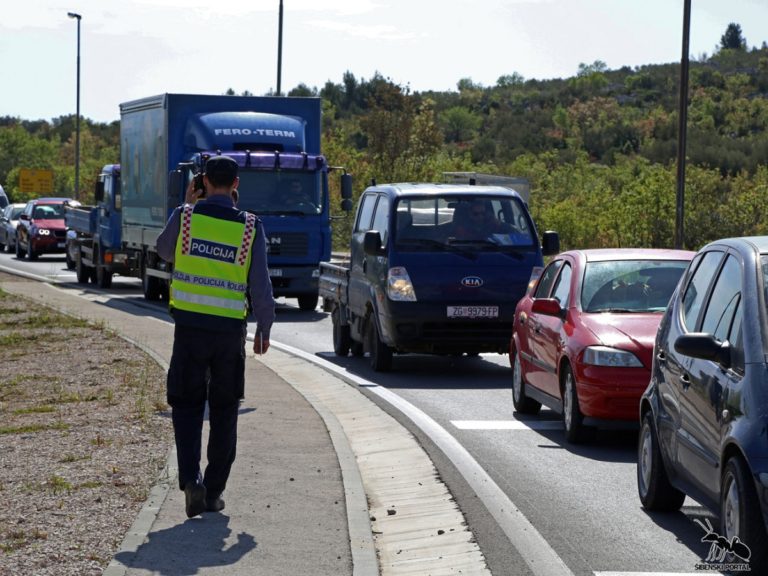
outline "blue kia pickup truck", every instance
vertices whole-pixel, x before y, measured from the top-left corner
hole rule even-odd
[[[372,369],[383,372],[391,369],[393,353],[474,354],[485,352],[507,353],[511,336],[515,306],[525,292],[533,274],[540,273],[544,257],[559,252],[559,235],[555,232],[545,232],[541,242],[526,203],[514,189],[498,186],[408,183],[372,185],[363,192],[359,201],[352,232],[349,265],[322,263],[319,283],[324,310],[332,313],[334,353],[342,356],[368,353]]]

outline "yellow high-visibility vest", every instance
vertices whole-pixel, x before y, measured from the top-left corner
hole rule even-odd
[[[257,231],[256,216],[247,212],[245,221],[220,219],[200,213],[191,205],[185,205],[181,212],[179,237],[176,244],[174,272],[172,277],[170,305],[172,309],[237,319],[245,319],[247,315],[246,297],[252,245]]]

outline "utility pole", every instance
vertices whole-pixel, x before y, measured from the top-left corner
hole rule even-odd
[[[80,152],[80,31],[81,15],[73,12],[68,12],[68,17],[73,18],[77,20],[77,61],[76,92],[76,138],[75,161],[75,184],[74,195],[76,200],[80,200],[79,191]]]
[[[282,56],[282,41],[283,19],[283,0],[280,0],[279,5],[279,19],[278,42],[278,50],[277,73],[277,96],[281,96],[281,78]]]
[[[683,39],[680,78],[679,101],[678,143],[677,152],[677,183],[676,208],[675,249],[682,249],[684,245],[684,202],[686,162],[687,117],[689,72],[689,43],[691,0],[684,0]]]

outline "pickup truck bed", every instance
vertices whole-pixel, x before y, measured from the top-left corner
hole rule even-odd
[[[325,262],[320,262],[319,295],[323,300],[323,307],[326,312],[332,311],[334,304],[341,305],[345,304],[346,294],[346,289],[348,285],[349,275],[349,268],[342,265]]]
[[[65,223],[67,227],[81,234],[91,235],[94,233],[96,213],[92,206],[81,206],[77,207],[71,206],[65,206]]]

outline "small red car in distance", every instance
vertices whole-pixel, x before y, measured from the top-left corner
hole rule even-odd
[[[20,216],[16,231],[16,257],[21,258],[25,256],[30,260],[34,260],[42,253],[65,253],[66,229],[64,217],[66,205],[79,205],[79,202],[69,198],[37,198],[29,201]]]
[[[567,441],[577,442],[583,439],[585,429],[592,427],[638,425],[639,399],[650,382],[653,346],[658,326],[679,280],[695,252],[661,249],[590,249],[564,252],[553,258],[516,307],[509,359],[513,369],[513,401],[516,412],[524,414],[537,414],[543,405],[562,414]]]

